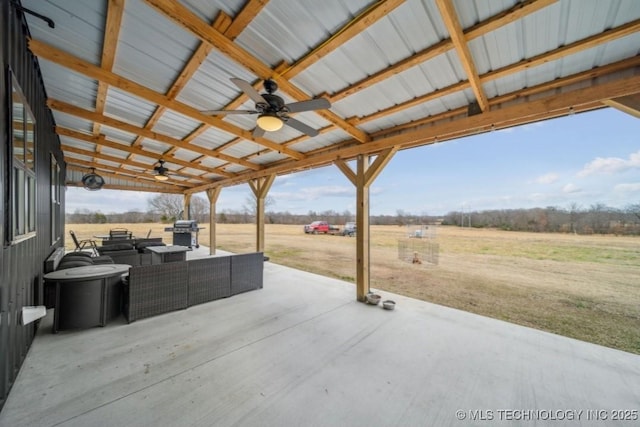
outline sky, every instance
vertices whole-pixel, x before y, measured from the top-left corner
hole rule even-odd
[[[478,211],[490,209],[510,209],[554,206],[565,209],[574,203],[583,208],[599,203],[620,208],[640,202],[640,119],[611,108],[600,110],[477,135],[427,146],[399,151],[372,184],[370,191],[370,215],[394,215],[400,210],[405,213],[437,216],[453,211]],[[275,203],[267,210],[303,214],[313,211],[356,212],[355,188],[335,165],[276,177],[269,193]],[[82,188],[68,187],[66,194],[66,212],[70,213],[84,209],[106,213],[149,210],[148,200],[157,195],[153,193],[106,190],[91,192]],[[222,189],[216,207],[217,211],[242,210],[251,191],[247,183]]]

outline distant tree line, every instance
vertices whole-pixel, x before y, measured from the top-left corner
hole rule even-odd
[[[555,207],[520,209],[472,211],[451,211],[442,220],[442,225],[454,225],[466,227],[489,228],[516,231],[545,232],[556,232],[582,234],[603,234],[640,235],[640,203],[629,205],[624,209],[613,208],[599,203],[583,208],[574,203],[566,209]]]
[[[621,209],[609,207],[603,204],[595,204],[585,208],[573,203],[567,208],[554,207],[522,209],[500,209],[477,211],[452,211],[443,216],[417,215],[398,209],[395,215],[371,215],[370,225],[390,225],[405,226],[435,223],[462,227],[493,228],[511,231],[552,232],[583,234],[603,234],[640,235],[640,202]],[[145,212],[136,211],[106,214],[85,209],[66,214],[66,223],[154,223],[158,222],[171,223],[182,216],[183,203],[181,195],[162,194],[149,200],[149,210]],[[304,214],[295,214],[268,210],[265,214],[265,223],[301,225],[317,220],[324,220],[339,226],[351,221],[355,221],[355,214],[347,210],[340,212],[332,210],[318,211],[311,210]],[[217,213],[216,222],[234,224],[255,222],[255,198],[249,196],[240,210],[224,209]],[[204,197],[194,196],[191,201],[190,218],[202,223],[209,222],[209,203]],[[267,208],[275,203],[269,198],[266,202]]]

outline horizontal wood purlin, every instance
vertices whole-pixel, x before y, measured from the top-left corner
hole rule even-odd
[[[135,186],[135,191],[164,192],[182,194],[187,187],[159,182],[150,177],[149,179],[145,177],[110,174],[111,173],[100,171],[101,176],[134,183],[139,184]],[[77,171],[83,173],[87,171],[87,167],[80,167],[70,161],[67,166],[67,171]],[[127,187],[122,185],[106,184],[101,188],[108,189],[131,189],[131,187]],[[82,182],[67,181],[65,185],[68,186],[82,187]],[[69,160],[67,157],[65,161]]]

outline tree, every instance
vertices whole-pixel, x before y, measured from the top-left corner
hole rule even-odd
[[[576,203],[575,202],[570,204],[569,209],[570,222],[571,230],[569,230],[575,234],[576,232],[577,234],[577,223],[581,210],[580,206]]]
[[[107,223],[107,216],[102,213],[98,211],[93,216],[93,220],[90,222],[95,223],[97,223],[102,224]]]
[[[162,219],[168,222],[174,222],[178,218],[183,210],[184,200],[183,196],[174,194],[160,194],[148,200],[149,209],[161,215]]]
[[[253,192],[250,192],[245,199],[245,204],[243,205],[243,209],[244,213],[249,215],[255,217],[257,212],[257,198]],[[266,196],[264,203],[265,211],[271,206],[275,205],[275,199],[271,196]]]
[[[198,222],[205,222],[209,214],[209,202],[202,197],[198,196],[192,196],[190,204],[190,218],[195,220]]]
[[[637,204],[632,204],[628,205],[625,209],[626,212],[631,215],[640,220],[640,203],[635,203]]]

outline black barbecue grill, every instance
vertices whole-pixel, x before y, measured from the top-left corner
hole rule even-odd
[[[173,245],[185,246],[191,248],[199,248],[198,239],[198,232],[203,228],[200,228],[195,220],[178,220],[174,222],[174,226],[163,229],[168,232],[173,232]]]

